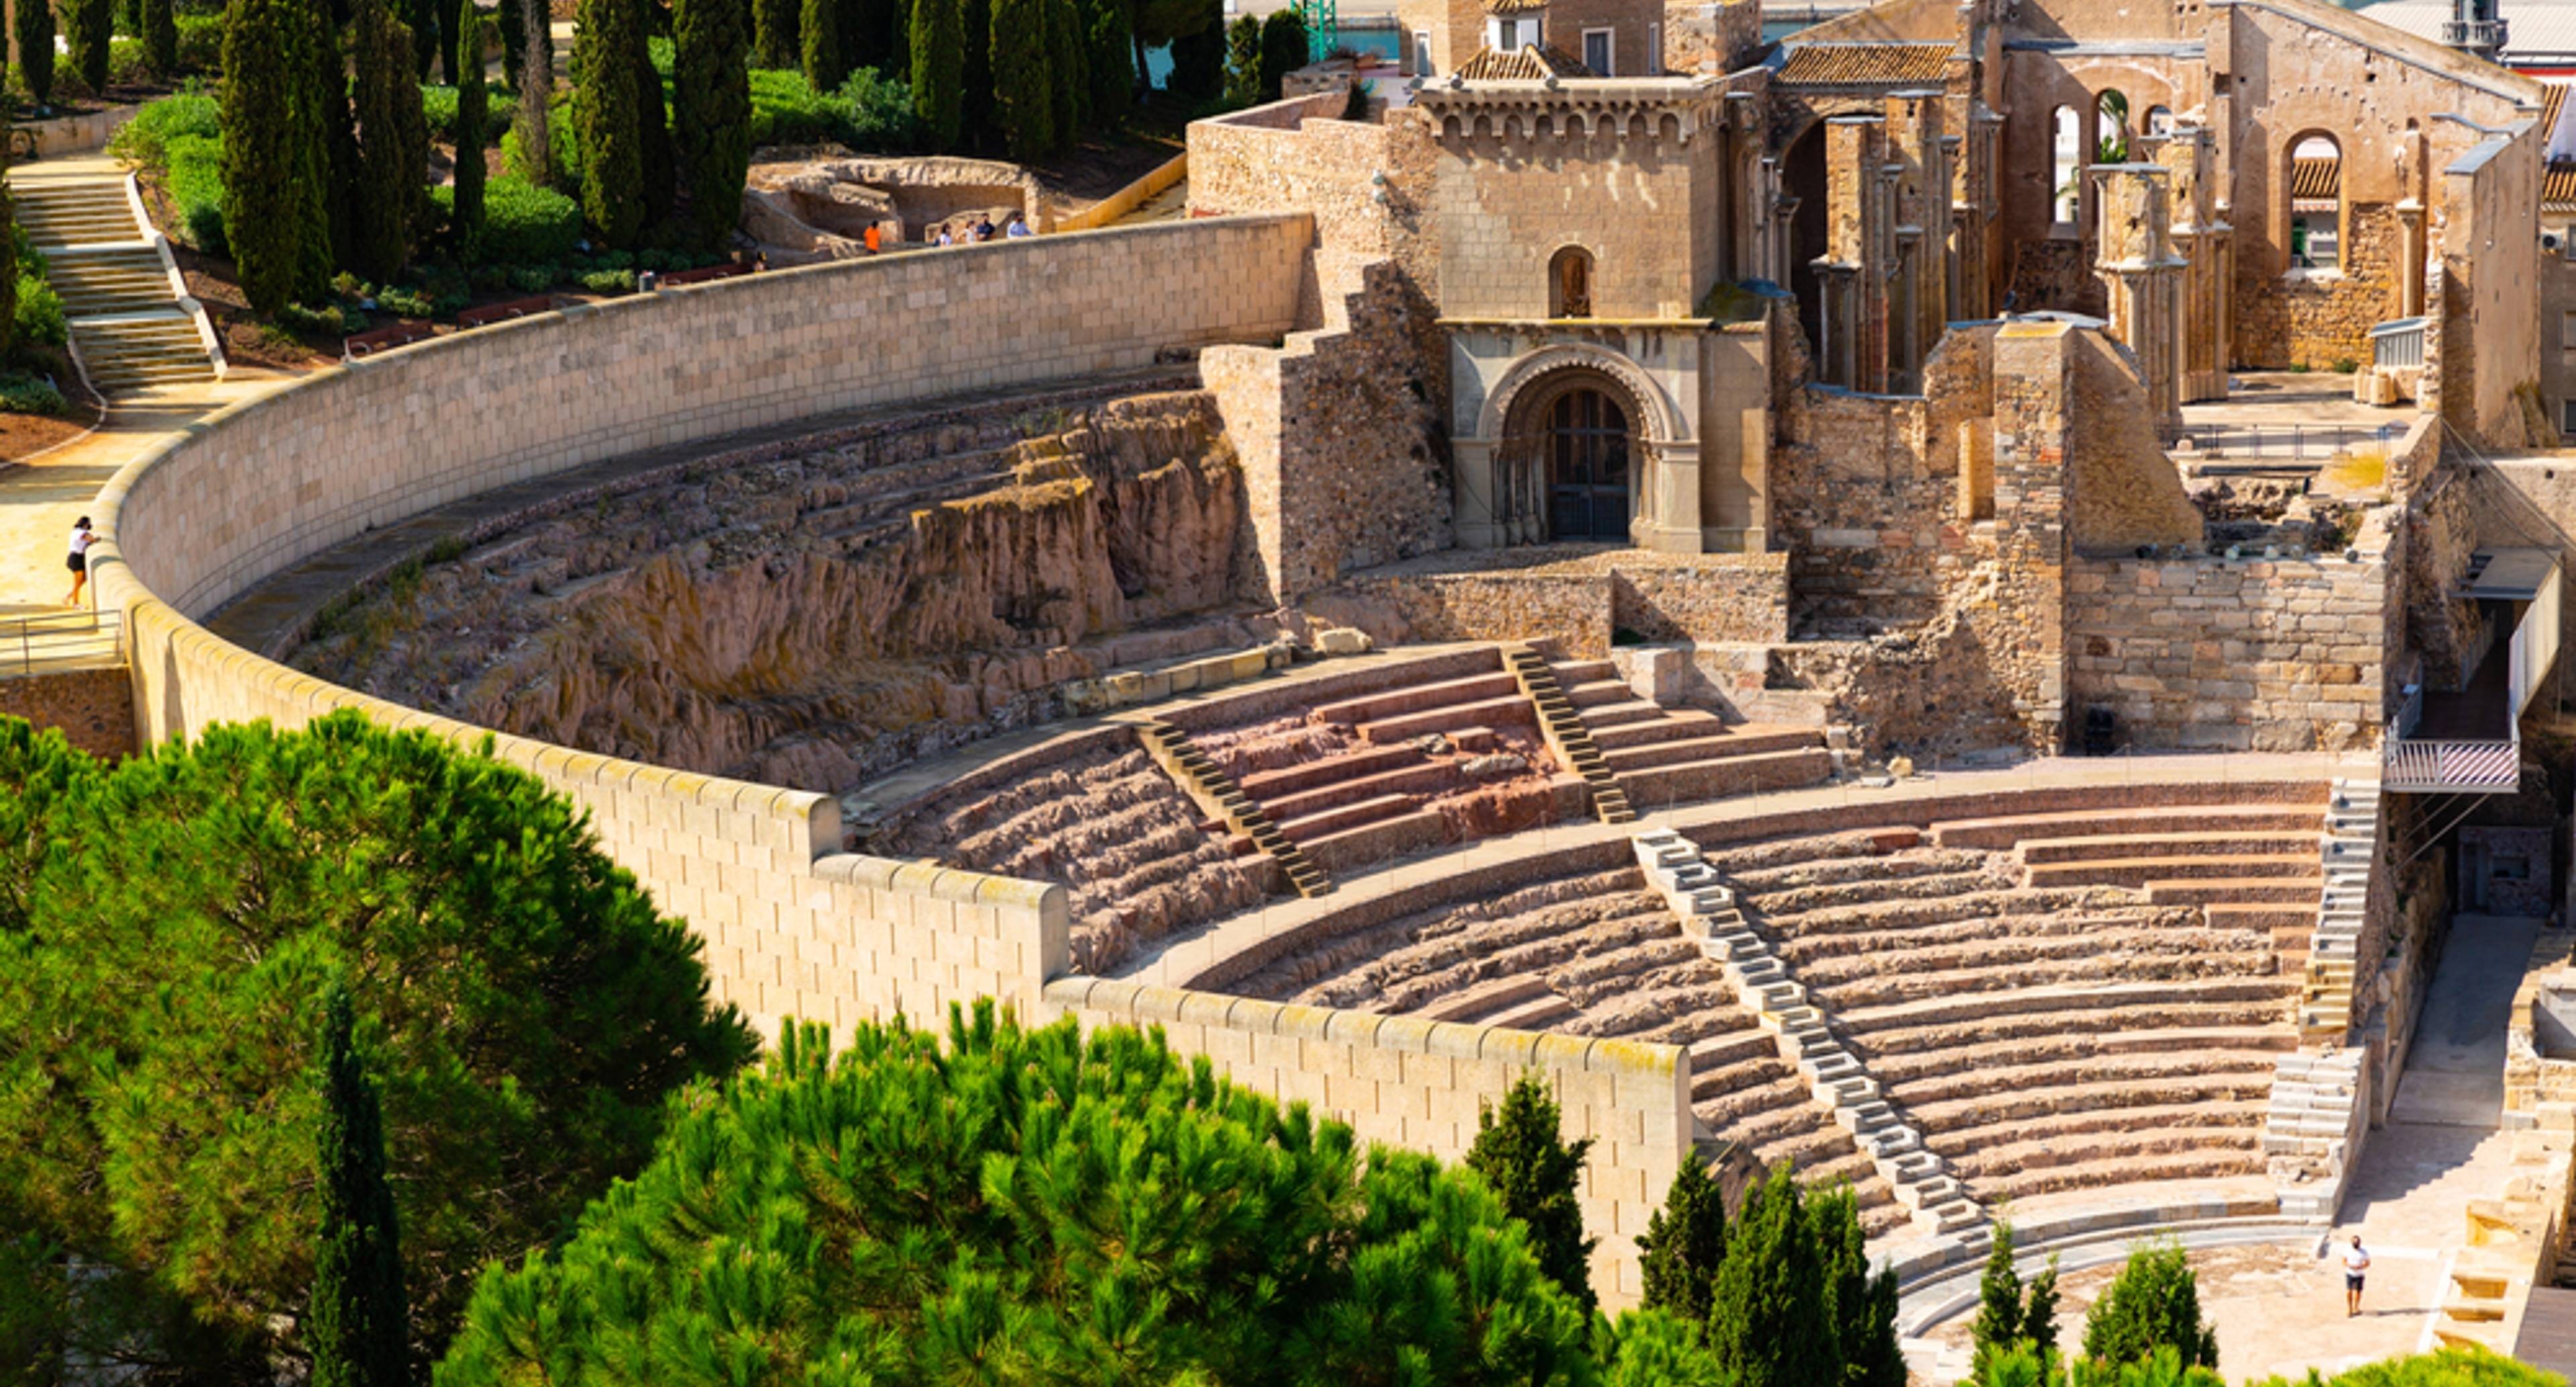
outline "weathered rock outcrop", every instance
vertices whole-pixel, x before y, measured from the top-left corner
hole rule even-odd
[[[945,424],[752,466],[690,468],[655,486],[601,499],[591,513],[535,522],[335,615],[293,659],[307,671],[488,726],[649,762],[814,789],[839,790],[913,756],[1053,714],[1058,685],[1118,663],[1254,640],[1232,627],[1110,638],[1226,605],[1241,501],[1235,461],[1204,395],[1137,396],[1016,429],[1000,418]]]

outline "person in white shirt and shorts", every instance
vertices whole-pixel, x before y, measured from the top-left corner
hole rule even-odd
[[[72,586],[64,602],[65,606],[79,607],[87,576],[87,552],[97,537],[92,529],[90,517],[84,516],[79,518],[70,537],[67,566],[72,575]]]
[[[2360,1303],[2367,1271],[2371,1263],[2371,1256],[2363,1247],[2361,1237],[2355,1233],[2350,1239],[2349,1246],[2342,1254],[2347,1302],[2347,1318],[2354,1317],[2360,1313]]]

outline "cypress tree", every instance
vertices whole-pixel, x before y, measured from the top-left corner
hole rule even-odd
[[[1689,1320],[1704,1321],[1708,1317],[1712,1286],[1725,1249],[1725,1212],[1719,1183],[1695,1151],[1686,1156],[1670,1187],[1663,1207],[1651,1216],[1647,1232],[1634,1239],[1640,1250],[1644,1308],[1668,1310]]]
[[[1817,1247],[1826,1317],[1843,1387],[1906,1387],[1907,1373],[1895,1330],[1896,1284],[1892,1271],[1872,1277],[1855,1198],[1847,1184],[1805,1202],[1808,1235]]]
[[[455,135],[456,162],[454,175],[452,223],[456,242],[469,259],[483,227],[487,168],[485,161],[485,128],[487,109],[484,66],[479,55],[488,35],[487,22],[476,12],[474,0],[458,0],[460,41],[470,57],[459,76]]]
[[[689,198],[689,240],[699,250],[715,250],[739,219],[750,154],[749,33],[743,0],[674,0],[676,108],[675,140]]]
[[[514,0],[521,18],[520,30],[524,46],[521,61],[521,79],[515,90],[514,131],[529,184],[539,187],[551,187],[556,177],[549,124],[553,82],[553,49],[550,23],[544,0]]]
[[[2022,1316],[2022,1336],[2030,1344],[2043,1365],[2053,1372],[2058,1353],[2056,1318],[2059,1302],[2058,1279],[2058,1257],[2053,1253],[2046,1267],[2029,1281]]]
[[[1597,1241],[1585,1237],[1577,1193],[1590,1139],[1567,1143],[1560,1141],[1560,1107],[1539,1078],[1525,1075],[1509,1089],[1499,1112],[1489,1107],[1480,1110],[1479,1135],[1464,1160],[1499,1195],[1508,1214],[1528,1224],[1532,1248],[1543,1270],[1589,1315],[1597,1303],[1589,1283],[1588,1258]]]
[[[634,41],[627,32],[635,14],[627,0],[581,0],[578,23],[582,43],[575,49],[576,73],[574,116],[580,149],[582,202],[586,220],[608,246],[628,250],[635,245],[644,220],[642,152],[638,140],[638,98],[632,54]]]
[[[755,31],[753,47],[756,65],[764,69],[795,69],[801,65],[802,42],[799,26],[801,7],[799,0],[752,0]]]
[[[1303,16],[1292,7],[1273,12],[1261,22],[1259,55],[1260,91],[1262,101],[1280,100],[1284,76],[1309,63],[1308,36]]]
[[[421,216],[427,160],[427,135],[419,82],[415,78],[410,29],[394,18],[384,0],[357,0],[353,32],[358,67],[356,93],[362,174],[352,206],[357,268],[370,279],[389,280],[401,271]]]
[[[1047,47],[1052,60],[1047,66],[1051,98],[1054,139],[1050,149],[1070,148],[1088,122],[1089,98],[1089,76],[1085,28],[1080,9],[1081,0],[1044,0]]]
[[[1089,119],[1100,127],[1114,129],[1122,124],[1133,101],[1136,75],[1132,63],[1133,31],[1126,0],[1089,0],[1083,11],[1086,57],[1089,82]]]
[[[891,63],[900,39],[900,27],[895,18],[898,7],[894,0],[844,0],[840,18],[845,64],[850,71],[873,69],[890,76],[895,74]]]
[[[630,7],[629,56],[635,73],[637,141],[646,234],[667,224],[675,208],[677,181],[676,161],[662,79],[651,58],[649,21],[659,14],[647,0],[621,0]]]
[[[1172,39],[1171,54],[1174,65],[1167,79],[1169,89],[1195,104],[1215,100],[1226,90],[1227,26],[1220,0],[1204,0],[1204,23]],[[1145,80],[1146,69],[1142,55],[1143,27],[1139,25],[1137,68],[1140,81]]]
[[[961,136],[963,50],[959,0],[913,0],[908,46],[910,59],[910,88],[914,111],[931,150],[944,151],[956,148]]]
[[[113,15],[110,0],[65,0],[64,25],[67,57],[77,78],[93,96],[104,97],[107,88]]]
[[[1048,47],[1047,9],[1053,0],[991,0],[990,35],[993,75],[993,94],[1011,158],[1026,161],[1041,158],[1054,147],[1055,115]]]
[[[54,71],[55,24],[49,0],[10,0],[12,33],[20,59],[20,77],[34,101],[38,114],[49,113]]]
[[[495,15],[502,52],[504,85],[514,93],[524,88],[524,38],[521,28],[522,0],[497,0]]]
[[[303,151],[318,187],[316,229],[307,243],[306,275],[298,297],[317,301],[338,266],[356,264],[359,258],[360,206],[367,198],[366,172],[357,140],[351,97],[350,55],[343,48],[343,15],[335,12],[335,0],[303,0],[304,25],[299,66],[305,75],[306,116],[312,132]]]
[[[324,1105],[316,1138],[320,1213],[310,1314],[311,1387],[404,1387],[408,1382],[408,1313],[396,1210],[389,1185],[379,1097],[354,1046],[354,1013],[347,992],[335,983],[326,994],[321,1077]]]
[[[1237,18],[1227,27],[1224,90],[1226,104],[1233,107],[1247,107],[1258,103],[1261,97],[1261,21],[1246,14]]]
[[[2181,1367],[2218,1368],[2215,1331],[2203,1324],[2197,1298],[2196,1277],[2180,1244],[2166,1241],[2133,1250],[2123,1270],[2088,1311],[2083,1349],[2085,1358],[2117,1366],[2140,1362],[2167,1348],[2178,1354]]]
[[[415,36],[413,73],[415,82],[426,82],[430,77],[437,49],[436,36],[441,28],[437,12],[444,0],[399,0],[398,20]]]
[[[960,37],[962,54],[960,110],[961,137],[968,149],[978,153],[992,153],[1000,133],[995,68],[991,42],[992,0],[954,0],[960,7]]]
[[[1822,1265],[1804,1216],[1801,1194],[1786,1161],[1748,1196],[1729,1232],[1725,1253],[1712,1288],[1708,1343],[1728,1381],[1743,1387],[1812,1387],[1840,1380],[1831,1338],[1819,1329],[1827,1324]]]
[[[841,30],[840,0],[804,0],[800,17],[801,66],[809,86],[819,93],[835,92],[848,75]]]
[[[173,0],[142,0],[141,31],[148,63],[154,73],[164,78],[174,78],[179,71],[178,34]]]
[[[312,175],[314,162],[300,109],[304,104],[295,65],[305,45],[298,40],[304,16],[298,0],[235,0],[227,6],[221,115],[225,153],[223,207],[228,239],[245,299],[260,313],[273,314],[297,296],[308,228],[322,219],[321,188]]]

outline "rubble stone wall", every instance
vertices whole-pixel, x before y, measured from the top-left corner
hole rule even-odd
[[[134,723],[130,673],[118,666],[0,678],[0,714],[24,719],[39,728],[56,728],[78,749],[107,760],[119,760],[135,751]]]

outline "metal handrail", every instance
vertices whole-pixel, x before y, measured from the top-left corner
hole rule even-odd
[[[2178,433],[2177,444],[2188,439],[2192,453],[2203,458],[2285,456],[2297,459],[2312,457],[2323,461],[2357,446],[2383,446],[2391,444],[2403,431],[2396,426],[2314,426],[2306,425],[2266,426],[2246,424],[2185,424]]]
[[[125,655],[122,625],[117,611],[79,610],[0,618],[0,677],[22,677],[55,669],[123,662]]]

